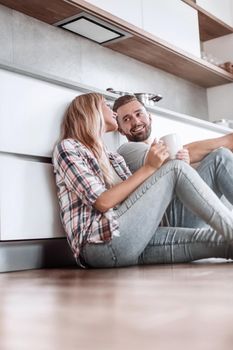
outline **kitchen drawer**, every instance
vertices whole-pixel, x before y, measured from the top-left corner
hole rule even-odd
[[[0,94],[1,98],[0,107],[0,151],[50,157],[54,146],[60,134],[60,127],[61,121],[68,106],[74,97],[80,94],[80,92],[37,79],[21,75],[13,72],[5,71],[0,69]]]
[[[0,107],[0,151],[5,152],[46,157],[51,157],[54,146],[60,135],[60,128],[63,117],[68,106],[74,97],[82,93],[77,91],[60,86],[54,84],[0,69],[0,94],[1,98]],[[118,148],[119,144],[119,135],[111,133],[105,136],[106,142],[110,150],[114,150]]]
[[[32,159],[26,159],[19,156],[0,154],[0,240],[12,240],[35,239],[61,237],[65,235],[60,221],[58,201],[57,198],[55,181],[53,173],[52,164],[40,162]]]

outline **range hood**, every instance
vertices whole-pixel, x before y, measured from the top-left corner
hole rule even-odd
[[[100,44],[109,42],[122,40],[122,39],[131,37],[132,35],[103,20],[102,20],[97,17],[84,12],[82,12],[76,15],[65,19],[54,24],[56,26],[67,30],[71,32],[82,36]]]

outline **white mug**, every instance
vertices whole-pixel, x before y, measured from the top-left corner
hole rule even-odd
[[[180,138],[178,134],[174,133],[173,134],[169,134],[164,136],[160,138],[168,148],[169,156],[170,159],[176,159],[176,155],[179,150],[183,149],[183,146]]]

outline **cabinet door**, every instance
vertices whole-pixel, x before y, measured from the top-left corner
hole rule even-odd
[[[141,0],[126,0],[128,1],[121,0],[115,1],[117,0],[88,0],[86,1],[104,10],[132,24],[141,28],[142,26]]]
[[[166,1],[162,0],[142,0],[143,16],[143,29],[149,32],[173,45],[198,57],[200,57],[200,47],[199,32],[197,11],[191,7],[179,0]]]
[[[0,152],[6,152],[46,157],[51,157],[54,146],[60,135],[60,129],[62,120],[66,110],[73,98],[82,93],[80,92],[36,79],[0,69],[0,94],[1,98],[0,105]],[[118,142],[117,134],[111,136],[109,143],[112,149],[112,144]]]
[[[0,161],[1,166],[0,177],[0,236],[1,240],[14,240],[51,238],[64,236],[64,231],[60,221],[58,202],[54,177],[51,164],[42,163],[23,159],[13,156],[9,156],[0,154]]]
[[[33,78],[0,69],[0,94],[1,98],[0,107],[0,151],[26,154],[42,156],[51,156],[54,145],[60,134],[60,127],[63,116],[69,104],[76,95],[80,94],[79,92],[60,86]]]
[[[232,108],[233,94],[233,83],[231,84],[227,84],[220,86],[214,87],[210,89],[207,89],[208,108],[210,120],[214,121],[222,119],[230,120],[230,121],[233,125],[233,112]]]
[[[233,7],[232,0],[196,0],[197,5],[198,5],[221,20],[231,26],[233,26]]]

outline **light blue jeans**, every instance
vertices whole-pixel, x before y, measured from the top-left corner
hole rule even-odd
[[[201,178],[198,173],[183,161],[173,160],[164,165],[148,179],[122,203],[116,211],[120,229],[120,237],[113,237],[110,243],[98,244],[86,244],[82,251],[82,256],[88,266],[93,267],[116,267],[145,264],[189,262],[194,260],[212,257],[233,258],[233,216],[205,182]],[[187,207],[210,226],[204,228],[164,227],[158,227],[168,206],[174,199],[174,195]]]
[[[220,199],[224,195],[229,202],[233,205],[233,153],[228,149],[222,147],[222,148],[217,149],[205,157],[196,170],[201,177],[215,193]],[[198,216],[193,213],[187,208],[183,204],[176,196],[172,201],[167,210],[166,213],[168,220],[170,226],[188,227],[197,228],[195,227],[203,228],[209,225]]]

